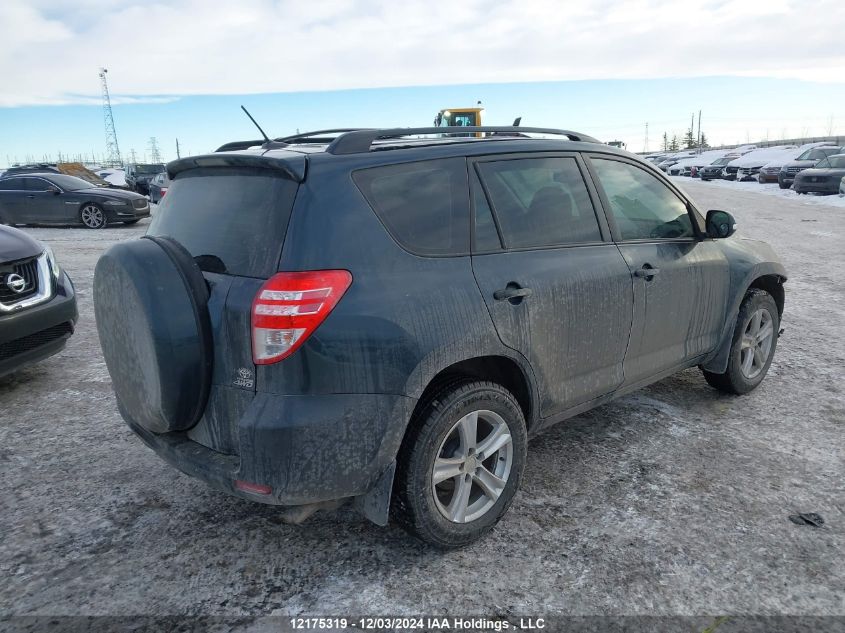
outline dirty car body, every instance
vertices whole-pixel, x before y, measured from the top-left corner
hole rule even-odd
[[[655,167],[628,153],[574,135],[576,140],[493,137],[435,139],[393,138],[361,144],[362,131],[338,135],[330,145],[294,141],[179,160],[167,166],[172,183],[145,238],[112,246],[96,266],[94,296],[100,337],[123,418],[148,446],[177,468],[231,494],[265,503],[292,507],[350,498],[369,519],[385,525],[390,507],[402,514],[417,496],[431,495],[436,506],[441,483],[414,489],[411,465],[433,409],[470,383],[492,402],[478,411],[492,429],[504,418],[517,449],[519,432],[507,417],[523,418],[528,435],[684,369],[698,365],[710,373],[727,371],[737,316],[750,287],[764,289],[776,299],[778,316],[783,311],[785,271],[768,245],[734,236],[714,237],[697,207]],[[471,516],[449,516],[463,478],[483,476],[467,495],[469,507],[504,513],[507,503],[484,504],[488,481],[504,482],[512,476],[482,454],[480,438],[478,454],[465,457],[443,516],[464,530]],[[470,541],[469,527],[450,542],[447,520],[433,542],[449,546]],[[499,447],[498,459],[519,468],[516,451]],[[495,410],[497,392],[514,406]],[[484,482],[485,467],[499,476]],[[117,318],[116,306],[130,308]]]

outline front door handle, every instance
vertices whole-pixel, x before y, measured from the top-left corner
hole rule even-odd
[[[652,279],[655,276],[660,273],[660,269],[652,266],[646,263],[643,267],[634,271],[634,274],[636,277],[645,278],[647,281]]]
[[[493,296],[496,301],[507,300],[513,304],[517,304],[521,302],[524,297],[530,296],[533,292],[530,288],[522,287],[512,281],[506,287],[506,288],[495,291]]]

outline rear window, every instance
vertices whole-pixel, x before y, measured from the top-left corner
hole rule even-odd
[[[469,210],[466,165],[464,158],[425,161],[384,166],[353,172],[353,180],[395,240],[414,254],[438,256],[467,254],[469,250]]]
[[[276,272],[298,183],[264,170],[229,168],[202,168],[180,173],[171,184],[151,222],[148,234],[158,236],[169,236],[180,242],[194,257],[201,269],[208,271],[248,277],[267,278]]]

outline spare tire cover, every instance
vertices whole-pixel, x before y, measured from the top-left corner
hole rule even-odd
[[[207,305],[208,289],[201,272],[188,251],[173,239],[162,237],[146,237],[113,245],[99,260],[95,269],[93,289],[96,322],[101,346],[122,414],[131,422],[157,433],[187,430],[198,422],[204,411],[211,383],[213,355],[211,328]]]

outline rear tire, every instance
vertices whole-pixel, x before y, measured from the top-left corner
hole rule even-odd
[[[479,539],[492,529],[508,509],[519,486],[526,459],[527,435],[523,413],[512,394],[495,382],[452,382],[434,395],[411,422],[399,452],[391,508],[392,516],[404,529],[426,542],[442,548],[463,547]]]
[[[779,181],[779,188],[782,189],[789,189],[791,186],[792,185],[782,182]]]
[[[748,393],[754,389],[762,382],[768,371],[775,353],[780,324],[777,304],[769,293],[757,288],[752,288],[748,290],[739,311],[732,341],[726,372],[719,374],[703,370],[704,377],[711,386],[723,392],[740,395]]]

